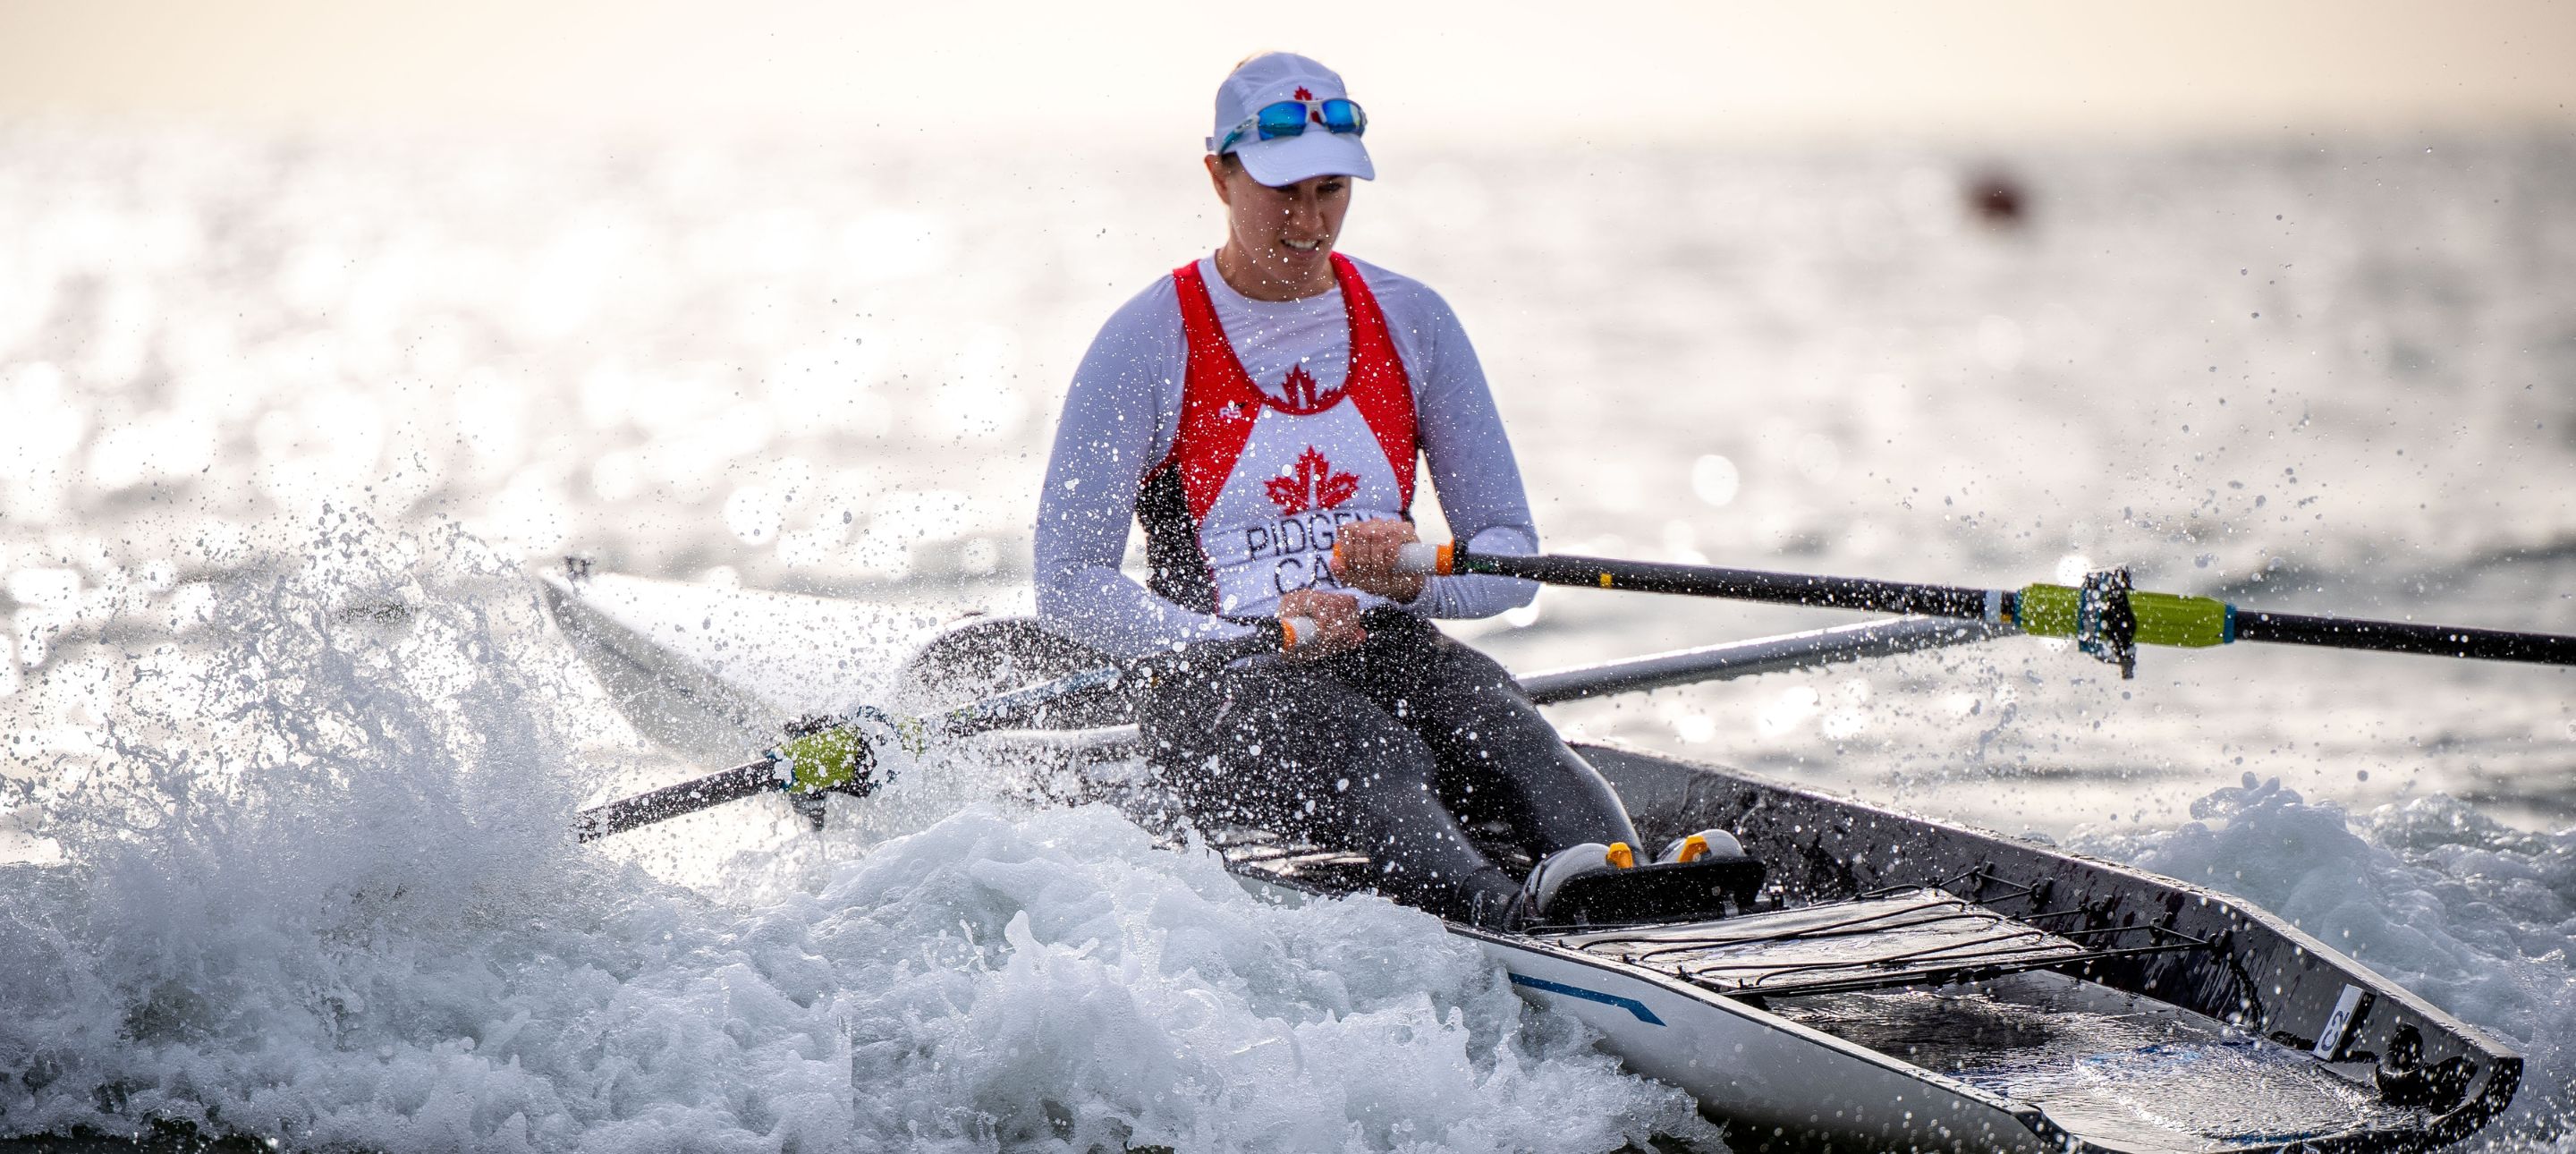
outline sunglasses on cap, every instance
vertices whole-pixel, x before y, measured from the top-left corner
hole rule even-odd
[[[1213,151],[1220,156],[1228,152],[1248,134],[1257,134],[1257,140],[1265,141],[1302,135],[1311,121],[1336,134],[1363,135],[1368,119],[1358,104],[1346,98],[1329,98],[1318,100],[1284,100],[1264,106],[1228,133]]]

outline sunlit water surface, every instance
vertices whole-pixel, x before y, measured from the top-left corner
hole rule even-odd
[[[313,1147],[532,1149],[1613,1149],[1651,1134],[1715,1145],[1673,1091],[1621,1075],[1569,1022],[1529,1011],[1429,919],[1376,901],[1269,907],[1102,812],[1031,807],[1008,767],[939,763],[818,840],[757,805],[689,821],[604,853],[569,846],[562,819],[611,783],[682,772],[619,723],[536,613],[526,571],[579,551],[605,569],[868,597],[917,616],[1025,607],[1026,523],[1062,381],[1100,317],[1216,232],[1190,156],[1013,157],[816,143],[634,150],[120,135],[21,125],[0,135],[0,709],[8,717],[0,901],[0,1134],[118,1131],[166,1118]],[[1443,289],[1478,339],[1554,548],[1998,586],[2132,563],[2143,585],[2275,608],[2576,632],[2576,149],[2554,140],[2394,140],[2127,152],[1431,155],[1392,142],[1342,244]],[[2250,897],[2531,1053],[2521,1105],[2490,1137],[2564,1150],[2576,1021],[2576,684],[2566,670],[2254,647],[2146,654],[2135,682],[2045,642],[2008,642],[1562,709],[1564,725],[2041,837]],[[1525,671],[1835,622],[1835,615],[1554,590],[1532,612],[1460,629]],[[2024,185],[2024,223],[1995,228],[1962,211],[1962,181],[1997,166]]]

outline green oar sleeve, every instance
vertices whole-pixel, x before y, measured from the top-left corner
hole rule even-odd
[[[793,738],[778,747],[772,755],[789,789],[809,792],[849,785],[867,773],[871,760],[864,738],[851,727],[831,726],[810,734]]]
[[[2136,643],[2181,647],[2211,647],[2233,642],[2233,607],[2217,599],[2148,592],[2130,593],[2129,602],[2137,622]],[[2072,637],[2076,635],[2081,589],[2061,585],[2033,584],[2017,592],[2014,621],[2025,633],[2044,636]]]

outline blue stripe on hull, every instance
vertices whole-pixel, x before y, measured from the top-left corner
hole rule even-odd
[[[1512,984],[1591,1001],[1627,1010],[1642,1022],[1659,1026],[1667,1025],[1652,1010],[1637,1000],[1516,973],[1509,973]]]

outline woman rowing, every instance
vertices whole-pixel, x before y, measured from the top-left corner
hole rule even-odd
[[[1160,279],[1113,314],[1083,359],[1063,408],[1036,523],[1036,606],[1048,628],[1122,658],[1273,629],[1289,643],[1288,654],[1155,684],[1139,708],[1149,760],[1201,826],[1249,824],[1372,856],[1393,896],[1450,918],[1499,927],[1536,915],[1565,878],[1621,864],[1637,837],[1616,794],[1561,740],[1498,663],[1437,631],[1429,619],[1486,617],[1530,603],[1536,585],[1502,577],[1399,574],[1395,550],[1418,537],[1409,519],[1419,460],[1426,464],[1455,537],[1480,553],[1534,553],[1537,536],[1511,448],[1469,339],[1445,301],[1419,282],[1335,252],[1356,179],[1373,179],[1362,112],[1336,74],[1304,56],[1273,52],[1244,60],[1220,86],[1204,165],[1227,218],[1222,247]],[[1539,865],[1524,880],[1493,864],[1463,833],[1457,809],[1501,818]],[[1143,585],[1120,571],[1131,516],[1143,525],[1150,576]],[[1286,619],[1311,620],[1315,635],[1286,638]]]

